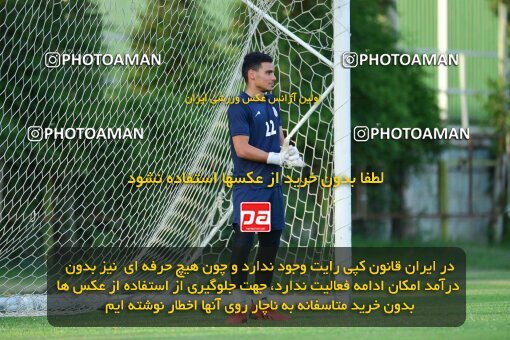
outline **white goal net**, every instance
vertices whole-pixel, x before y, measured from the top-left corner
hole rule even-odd
[[[333,83],[333,61],[333,11],[331,1],[313,0],[79,0],[0,0],[0,151],[0,316],[45,314],[46,259],[52,247],[64,246],[83,247],[199,247],[209,245],[226,246],[231,236],[231,190],[219,180],[216,184],[167,184],[165,176],[231,174],[232,166],[228,141],[227,103],[213,103],[210,98],[237,96],[245,88],[240,69],[244,55],[254,50],[273,55],[277,80],[274,96],[287,96],[280,104],[284,129],[288,134],[315,103],[305,99],[321,96]],[[284,185],[286,208],[286,228],[281,240],[284,246],[331,247],[334,243],[333,188],[323,188],[318,181],[305,186]],[[296,179],[314,175],[321,179],[333,175],[333,93],[326,96],[292,138],[309,166],[301,171],[284,169],[284,174]],[[98,131],[108,128],[133,131],[143,129],[143,139],[105,139]],[[129,183],[131,177],[146,179],[163,177],[163,183]],[[142,56],[155,56],[156,63],[145,66]],[[90,135],[80,135],[78,129],[90,129]],[[136,55],[140,65],[127,65]]]

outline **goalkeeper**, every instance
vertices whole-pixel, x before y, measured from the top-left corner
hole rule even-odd
[[[259,246],[256,260],[262,263],[274,263],[280,240],[285,224],[284,198],[281,184],[277,183],[270,187],[275,176],[281,177],[281,166],[302,167],[304,163],[295,147],[282,148],[284,138],[280,116],[279,103],[269,104],[274,97],[264,93],[272,90],[276,82],[272,56],[259,52],[246,54],[242,67],[242,75],[246,83],[245,91],[239,95],[240,102],[229,106],[228,111],[230,146],[234,169],[234,177],[240,178],[253,171],[252,177],[262,176],[263,184],[234,184],[233,189],[233,223],[234,235],[232,245],[231,264],[237,264],[239,270],[231,279],[238,287],[247,282],[247,272],[240,270],[246,262],[254,242],[255,232],[244,232],[240,230],[240,211],[242,202],[271,202],[271,223],[269,232],[258,233]],[[262,295],[261,299],[267,299],[272,279],[272,272],[260,272],[255,275],[255,284],[266,284],[268,288]],[[270,310],[265,313],[260,312],[247,314],[257,319],[286,320],[288,316]],[[226,323],[240,323],[247,322],[247,315],[240,313],[229,316]],[[233,294],[237,301],[243,305],[247,303],[244,291],[236,289]],[[260,101],[249,101],[258,98],[266,98]],[[255,307],[252,300],[252,311]]]

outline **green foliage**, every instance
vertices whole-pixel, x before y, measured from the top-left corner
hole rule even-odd
[[[508,136],[510,129],[510,118],[508,113],[510,106],[510,86],[506,85],[501,80],[495,81],[491,80],[489,84],[491,91],[485,106],[490,114],[490,123],[495,129],[496,134],[502,137],[504,136]],[[492,145],[491,153],[493,157],[499,157],[499,153],[507,148],[508,138],[497,138]],[[506,190],[502,189],[499,197],[496,197],[496,201],[493,210],[498,211],[504,206],[504,202],[508,200]],[[503,241],[507,243],[510,239],[510,222],[505,214],[504,216],[503,223],[504,223],[503,236]],[[498,185],[495,181],[492,185]],[[488,234],[492,238],[494,234]],[[502,140],[502,144],[498,143]]]
[[[2,113],[0,128],[0,135],[3,141],[1,148],[1,162],[4,167],[3,192],[5,233],[3,237],[13,240],[10,230],[26,229],[26,217],[34,211],[43,211],[47,183],[53,182],[55,195],[47,199],[57,202],[75,193],[69,192],[69,183],[90,173],[96,164],[92,159],[101,152],[101,147],[92,142],[82,146],[78,142],[48,141],[29,143],[26,137],[28,126],[57,127],[93,127],[98,125],[97,114],[102,96],[102,85],[101,67],[65,66],[57,68],[46,68],[44,56],[47,52],[70,53],[98,53],[102,51],[102,17],[96,4],[89,0],[78,1],[28,0],[0,0],[0,86],[2,93],[0,97],[0,109]],[[65,207],[61,204],[55,204],[63,216]],[[14,241],[21,245],[24,241],[18,237]],[[36,237],[36,231],[29,236]]]
[[[352,106],[352,126],[358,125],[385,128],[432,128],[440,126],[438,110],[435,103],[435,92],[425,84],[426,72],[421,67],[397,66],[364,66],[353,69],[351,74],[352,80],[351,94]],[[368,212],[385,212],[406,213],[402,194],[410,172],[419,170],[425,164],[433,161],[441,149],[440,143],[436,141],[402,140],[373,140],[363,143],[352,142],[353,169],[357,171],[385,171],[385,187],[368,187]],[[403,53],[396,48],[398,36],[385,17],[388,3],[383,1],[379,3],[367,0],[362,0],[351,3],[351,49],[356,52],[377,54],[390,53]],[[406,226],[398,220],[393,220],[392,237],[402,237]]]
[[[498,10],[498,5],[499,3],[503,3],[507,5],[508,6],[510,6],[510,0],[489,0],[490,2],[490,6],[493,12],[497,14]],[[510,13],[509,11],[509,15],[510,17]]]
[[[406,127],[433,128],[439,126],[439,119],[433,91],[424,84],[425,71],[418,67],[392,66],[371,66],[365,65],[352,70],[352,87],[351,91],[352,109],[352,126],[365,125],[371,127]],[[437,143],[422,141],[389,141],[383,140],[364,143],[353,143],[353,160],[355,164],[369,166],[375,169],[383,167],[387,169],[394,169],[398,168],[409,169],[419,167],[439,150]],[[397,36],[387,22],[380,17],[385,13],[374,1],[362,0],[351,4],[351,47],[353,51],[360,53],[382,54],[387,53],[403,53],[396,49]]]
[[[151,153],[151,158],[166,159],[166,164],[173,162],[186,163],[186,154],[190,154],[190,135],[196,139],[208,131],[203,128],[204,118],[197,108],[184,105],[185,98],[192,95],[200,96],[205,94],[212,96],[225,94],[219,92],[226,80],[231,76],[225,66],[231,64],[225,61],[231,60],[239,55],[239,40],[242,36],[243,27],[227,13],[220,19],[216,17],[205,7],[205,3],[186,0],[169,1],[165,0],[147,0],[147,8],[140,14],[139,23],[131,35],[131,47],[135,53],[150,53],[161,54],[163,65],[136,69],[127,76],[131,85],[130,91],[146,106],[150,107],[152,112],[145,115],[143,122],[151,130],[151,139],[161,146],[152,148],[160,151],[164,154]],[[172,140],[167,139],[171,134]]]
[[[97,66],[66,66],[50,70],[44,66],[44,52],[103,53],[103,18],[94,1],[0,0],[0,109],[2,113],[0,135],[6,142],[2,144],[2,159],[8,170],[4,180],[10,187],[4,189],[5,210],[17,220],[8,222],[13,226],[22,222],[22,212],[68,209],[58,204],[67,197],[73,197],[76,207],[76,216],[105,218],[116,219],[115,212],[122,212],[127,225],[141,220],[145,206],[157,192],[132,191],[125,184],[128,174],[142,175],[147,170],[164,171],[177,162],[184,164],[192,159],[193,151],[188,147],[190,139],[199,140],[204,136],[206,120],[196,108],[183,105],[185,97],[195,94],[221,95],[232,76],[232,70],[225,65],[236,65],[246,43],[247,9],[241,2],[235,2],[234,9],[217,16],[204,2],[185,0],[149,0],[130,38],[132,53],[161,54],[162,66],[127,68],[120,85],[105,95],[104,68]],[[432,92],[423,83],[424,74],[419,68],[366,66],[352,70],[352,125],[391,127],[433,127],[439,125]],[[353,143],[353,163],[356,168],[400,174],[420,166],[435,154],[438,148],[436,144],[418,141],[374,141],[366,143]],[[396,36],[381,18],[386,6],[367,0],[351,2],[351,39],[353,51],[388,54],[395,51]],[[279,39],[279,54],[286,57],[276,61],[277,67],[287,76],[280,79],[281,87],[304,96],[316,95],[332,82],[331,69],[320,62],[301,62],[304,50],[292,42]],[[47,127],[144,127],[148,134],[145,141],[50,141],[27,144],[26,128],[33,125]],[[327,58],[332,59],[331,48],[332,26],[318,18],[329,18],[330,5],[308,1],[291,5],[285,0],[277,17],[283,22],[290,17],[307,30],[298,30],[297,35],[318,49]],[[314,153],[319,155],[331,149],[332,113],[323,107],[319,115],[312,116],[306,144],[316,145]],[[81,220],[78,232],[88,236],[97,232],[97,222]],[[269,30],[261,20],[259,30],[272,32],[261,36],[267,46],[275,41],[274,29]],[[399,189],[401,176],[392,176],[392,188]],[[299,88],[291,84],[291,79],[301,79]],[[24,178],[32,175],[24,183],[15,177]],[[296,142],[302,146],[306,142],[297,138]],[[318,33],[310,36],[307,29]]]
[[[131,35],[133,50],[139,53],[160,53],[165,64],[159,67],[143,68],[138,72],[133,74],[132,84],[143,93],[150,91],[162,91],[168,95],[170,100],[177,99],[182,103],[185,97],[194,93],[198,95],[204,94],[217,89],[217,84],[221,84],[225,73],[220,69],[228,59],[238,55],[239,51],[238,46],[243,30],[234,18],[228,18],[229,13],[223,13],[225,17],[221,19],[216,17],[205,7],[205,3],[186,0],[148,0],[147,8],[140,16],[140,23]]]
[[[501,136],[508,136],[510,132],[510,117],[509,113],[510,107],[510,79],[507,75],[506,80],[501,77],[489,80],[489,85],[490,93],[485,104],[485,108],[489,112],[490,124],[495,128],[495,132]],[[504,150],[508,149],[508,138],[503,138],[504,145],[498,145],[500,140],[496,139],[492,147],[492,153],[494,157],[499,157],[500,147]],[[503,234],[504,242],[510,240],[510,222],[505,213],[503,221],[504,227]],[[494,210],[498,211],[502,205],[504,201],[508,201],[507,190],[503,189],[499,198],[497,196]],[[495,15],[498,16],[498,3],[503,2],[510,8],[510,0],[491,0],[491,7]],[[507,24],[507,36],[510,31],[510,24]],[[508,19],[510,23],[510,10],[508,11]],[[510,45],[510,41],[507,40],[507,49]],[[505,183],[507,187],[510,183]]]
[[[4,0],[0,2],[0,85],[5,94],[0,99],[0,106],[3,110],[1,135],[3,139],[16,139],[15,147],[7,151],[7,159],[13,159],[19,156],[23,158],[36,157],[39,170],[51,171],[55,165],[49,164],[52,157],[45,157],[46,153],[55,154],[53,161],[66,159],[70,161],[77,160],[76,153],[69,154],[59,143],[39,145],[38,149],[33,145],[16,145],[26,137],[26,127],[33,126],[51,127],[55,126],[64,127],[67,121],[73,121],[75,126],[79,126],[93,109],[90,103],[101,94],[101,77],[99,67],[75,67],[69,66],[51,69],[45,67],[44,56],[46,52],[73,53],[99,53],[102,47],[102,21],[96,5],[90,1],[70,2],[41,1],[29,0],[22,1]],[[19,131],[19,135],[14,137],[12,131]],[[77,167],[82,168],[83,164],[76,163]]]
[[[507,110],[510,108],[510,87],[503,79],[489,80],[489,87],[491,91],[489,95],[485,106],[490,115],[490,122],[493,127],[495,127],[497,133],[504,134],[510,130],[510,117]]]
[[[364,125],[371,127],[409,127],[430,128],[439,127],[440,123],[433,90],[427,87],[424,82],[426,75],[425,70],[419,67],[385,66],[369,66],[365,65],[352,69],[351,77],[351,126]],[[407,170],[415,169],[434,158],[440,149],[438,143],[423,141],[385,141],[361,143],[352,142],[353,165],[359,167],[368,167],[380,170],[397,168]],[[359,0],[351,3],[351,50],[358,53],[403,53],[396,48],[397,36],[385,18],[387,8],[391,3],[384,1]],[[299,89],[290,89],[306,96],[324,90],[324,83],[329,84],[330,78],[325,81],[317,74],[328,74],[327,66],[320,63],[301,63],[298,70],[294,65],[306,52],[298,46],[281,44],[279,52],[290,57],[278,60],[278,67],[284,70],[293,79],[301,79]],[[312,30],[320,28],[324,24],[320,20],[310,21],[310,17],[320,18],[325,16],[328,6],[312,5],[316,1],[304,1],[300,7],[296,6],[291,8],[283,7],[281,17],[287,16],[297,21],[300,26],[308,27]],[[313,37],[307,36],[306,32],[297,32],[299,37],[315,46],[325,46],[324,50],[320,50],[327,58],[332,59],[331,51],[327,47],[327,39],[332,36],[332,28],[330,24],[323,29],[323,34]],[[320,129],[319,115],[313,115],[311,126],[319,126],[318,131],[307,137],[307,144],[314,144],[314,138],[325,139],[329,128]],[[332,118],[331,114],[321,112],[321,120]],[[287,83],[288,79],[281,79],[282,87],[286,88],[291,85]],[[319,147],[328,147],[320,142]],[[301,14],[306,10],[307,16]]]
[[[425,84],[426,72],[421,67],[397,66],[371,66],[363,65],[351,70],[351,126],[361,126],[388,128],[401,127],[433,128],[440,126],[438,110],[435,103],[435,92]],[[385,171],[385,183],[391,184],[384,189],[369,188],[371,211],[390,210],[400,212],[402,208],[399,193],[406,183],[406,177],[410,171],[417,170],[427,163],[433,161],[440,151],[442,146],[437,142],[416,140],[375,140],[362,143],[352,141],[352,156],[353,174],[360,170],[375,171]],[[398,36],[386,18],[387,8],[393,4],[388,1],[358,0],[350,3],[351,9],[351,50],[358,53],[382,54],[387,53],[404,53],[396,48]],[[310,54],[294,43],[288,44],[284,43],[279,45],[279,53],[291,56],[278,61],[278,66],[292,79],[300,79],[300,87],[290,89],[305,96],[321,93],[333,78],[316,76],[332,72],[323,63],[299,62],[304,55]],[[325,23],[309,18],[323,18],[329,10],[328,6],[316,5],[316,1],[304,1],[298,6],[291,6],[291,1],[286,1],[279,15],[281,19],[291,18],[297,21],[299,26],[308,27],[312,30],[320,28]],[[308,133],[305,141],[297,139],[298,145],[309,144],[315,145],[314,154],[321,154],[331,147],[332,113],[321,108],[320,115],[313,114],[309,124],[318,130]],[[323,46],[319,50],[325,57],[332,60],[331,48],[332,25],[321,28],[320,33],[311,37],[307,32],[296,32],[299,37],[314,46]],[[291,87],[287,79],[281,79],[282,88]],[[314,170],[319,170],[322,164],[314,164]],[[271,40],[270,35],[265,40],[268,44]]]

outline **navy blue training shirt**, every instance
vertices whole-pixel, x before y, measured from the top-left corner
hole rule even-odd
[[[244,105],[243,100],[247,101],[250,97],[246,92],[241,92],[240,96],[240,103],[230,105],[227,112],[229,122],[230,144],[232,158],[234,166],[234,170],[233,174],[235,178],[245,177],[248,172],[253,171],[252,177],[262,176],[265,186],[272,183],[273,172],[279,172],[278,176],[281,180],[281,168],[280,166],[252,161],[238,157],[233,146],[232,137],[239,135],[249,136],[249,144],[266,152],[280,152],[280,129],[281,125],[280,114],[280,109],[278,103],[270,104],[268,100],[274,100],[273,94],[265,94],[265,102],[251,102]],[[249,186],[245,184],[237,184],[244,187]]]

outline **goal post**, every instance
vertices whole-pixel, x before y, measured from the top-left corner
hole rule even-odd
[[[345,176],[351,178],[351,104],[350,99],[351,91],[350,82],[351,78],[350,73],[350,68],[344,68],[342,65],[342,54],[350,52],[350,0],[333,0],[333,22],[334,86],[334,162],[335,176]],[[334,197],[335,207],[335,219],[334,223],[335,233],[334,247],[351,247],[351,230],[352,226],[351,205],[351,188],[348,186],[340,186],[335,189]],[[345,259],[337,259],[337,261],[345,261]]]

